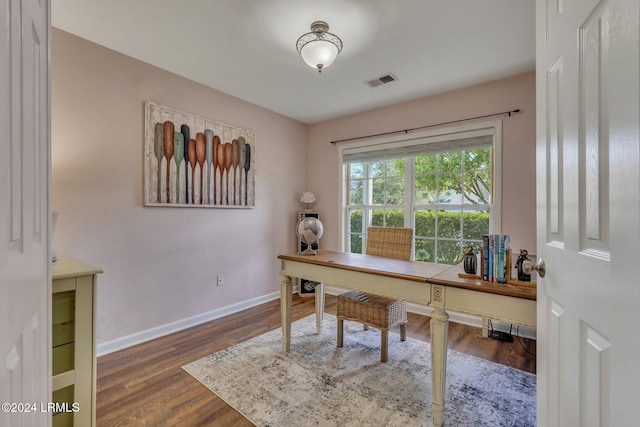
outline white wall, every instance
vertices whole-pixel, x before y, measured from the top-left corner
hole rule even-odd
[[[299,197],[306,188],[306,144],[306,125],[94,44],[54,28],[52,40],[52,125],[53,209],[61,212],[53,242],[57,251],[104,269],[98,280],[97,309],[97,342],[101,344],[279,291],[277,254],[295,250],[295,223]],[[256,207],[252,209],[160,208],[143,206],[143,167],[144,103],[148,100],[216,121],[256,132]],[[216,274],[225,274],[225,287],[216,287]]]

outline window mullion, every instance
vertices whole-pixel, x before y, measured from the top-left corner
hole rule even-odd
[[[460,218],[461,218],[460,223],[460,242],[461,248],[464,248],[464,226],[465,220],[464,222],[465,202],[466,195],[465,182],[466,177],[465,174],[465,152],[463,149],[461,152],[461,176],[460,174],[461,183],[460,194],[462,195],[461,199]]]
[[[404,226],[407,228],[413,228],[413,209],[415,197],[415,184],[415,156],[405,158],[405,190],[404,213]]]

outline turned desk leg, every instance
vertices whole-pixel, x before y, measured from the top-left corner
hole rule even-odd
[[[432,286],[432,300],[431,305],[434,309],[431,315],[431,336],[432,370],[432,390],[433,396],[432,405],[434,424],[435,427],[439,427],[443,425],[443,416],[445,404],[446,371],[448,336],[448,326],[449,316],[444,309],[444,288],[439,286]]]
[[[283,274],[281,276],[281,312],[282,334],[282,349],[285,353],[290,351],[291,332],[291,318],[292,296],[292,278]]]
[[[315,303],[316,325],[316,333],[319,335],[321,332],[321,328],[323,320],[325,301],[325,287],[324,283],[318,283],[315,287]]]

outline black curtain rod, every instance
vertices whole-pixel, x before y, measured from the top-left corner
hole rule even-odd
[[[399,133],[407,133],[412,131],[424,129],[443,125],[456,123],[473,120],[490,117],[502,115],[508,115],[510,118],[512,113],[517,113],[521,111],[520,109],[514,109],[514,110],[497,113],[474,117],[446,122],[424,126],[402,130],[388,132],[369,135],[357,137],[348,138],[339,140],[331,141],[331,144],[336,144],[341,142],[350,141],[374,137],[381,136],[389,135]]]

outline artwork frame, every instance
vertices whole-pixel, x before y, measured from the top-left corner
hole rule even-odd
[[[149,101],[145,105],[144,166],[144,205],[154,207],[255,208],[255,174],[256,170],[255,135],[253,131],[236,127],[200,117]]]

